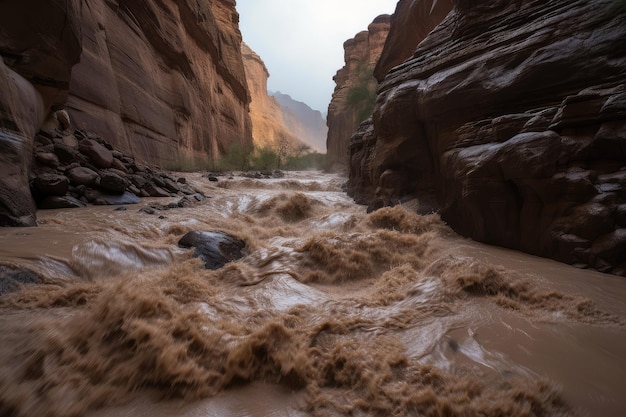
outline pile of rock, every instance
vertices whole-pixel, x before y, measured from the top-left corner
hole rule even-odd
[[[177,178],[169,173],[151,168],[141,164],[113,148],[106,140],[94,134],[77,129],[72,133],[68,130],[40,130],[35,139],[34,159],[30,176],[31,190],[39,209],[84,207],[88,203],[99,205],[118,205],[139,203],[139,197],[173,197],[180,194],[193,195],[199,193],[188,185],[185,178]]]

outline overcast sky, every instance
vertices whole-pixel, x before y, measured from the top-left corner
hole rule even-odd
[[[343,43],[367,27],[379,14],[390,14],[394,12],[397,0],[236,0],[243,40],[263,59],[270,73],[268,89],[272,91],[279,91],[307,104],[325,115],[335,84],[332,78],[344,64]]]

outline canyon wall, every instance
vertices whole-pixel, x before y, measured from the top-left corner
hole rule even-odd
[[[380,15],[368,27],[368,31],[363,31],[344,43],[344,53],[345,65],[336,74],[333,78],[336,84],[328,110],[327,123],[328,127],[327,146],[327,164],[334,169],[346,168],[348,161],[348,148],[351,136],[362,121],[371,115],[376,94],[376,88],[377,82],[373,75],[374,68],[381,54],[390,26],[391,17],[387,15]]]
[[[295,100],[289,95],[278,92],[270,92],[270,95],[275,98],[281,107],[283,119],[286,126],[300,139],[307,145],[316,151],[322,153],[326,153],[326,141],[328,130],[325,120],[320,111],[314,110],[305,103]]]
[[[280,104],[274,98],[269,95],[267,88],[267,81],[269,77],[269,73],[262,59],[247,45],[243,43],[241,49],[244,61],[245,71],[249,90],[251,95],[250,114],[252,121],[252,133],[254,146],[257,148],[270,148],[277,150],[281,147],[291,146],[300,142],[284,123]]]
[[[85,2],[77,0],[5,0],[0,3],[0,115],[0,225],[17,226],[35,226],[35,206],[29,188],[29,179],[34,137],[40,129],[68,128],[67,112],[57,112],[64,107],[70,115],[71,127],[90,131],[139,162],[170,167],[206,166],[208,160],[223,155],[233,142],[248,146],[252,140],[248,90],[240,48],[241,40],[234,0],[164,0],[152,3],[139,0]]]
[[[29,177],[33,148],[33,138],[49,112],[63,105],[66,99],[72,66],[78,61],[81,50],[80,43],[80,28],[76,4],[63,0],[53,0],[42,2],[31,0],[4,0],[0,6],[0,226],[32,226],[36,224],[35,204],[30,192]]]
[[[380,85],[373,118],[359,127],[351,142],[349,193],[358,201],[371,204],[373,208],[391,204],[409,194],[419,197],[422,212],[436,210],[456,231],[480,241],[517,249],[585,267],[626,276],[626,71],[626,3],[619,1],[521,0],[482,3],[470,0],[456,0],[453,10],[419,45],[412,58],[391,70]],[[409,33],[416,29],[411,25],[391,29]]]
[[[196,0],[147,2],[142,0],[82,2],[80,16],[83,50],[79,64],[74,67],[70,87],[70,96],[67,106],[74,124],[78,127],[95,132],[107,139],[113,146],[143,162],[165,166],[178,164],[182,161],[191,166],[195,164],[206,165],[207,160],[224,154],[232,143],[249,144],[251,140],[251,125],[248,113],[249,98],[240,49],[241,40],[234,0]]]

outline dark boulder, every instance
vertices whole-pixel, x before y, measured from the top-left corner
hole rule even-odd
[[[69,188],[69,182],[68,178],[62,175],[50,174],[43,173],[34,179],[33,186],[34,190],[42,196],[48,196],[52,195],[57,196],[64,196],[67,192]]]
[[[69,170],[68,175],[69,179],[72,184],[81,185],[90,185],[95,183],[99,176],[97,172],[85,167],[76,167]]]
[[[73,208],[79,208],[86,207],[86,204],[75,198],[71,196],[68,195],[64,196],[49,196],[40,201],[38,205],[38,209],[50,209]]]
[[[126,189],[127,181],[119,175],[112,172],[103,172],[101,176],[100,183],[99,185],[101,189],[114,194],[120,194],[124,193]]]
[[[242,240],[220,231],[193,231],[188,233],[179,240],[178,245],[184,248],[195,248],[194,257],[200,258],[205,264],[205,268],[213,270],[221,268],[227,263],[241,258],[246,255],[246,243]]]
[[[89,157],[97,167],[102,168],[108,168],[112,166],[113,160],[113,154],[106,147],[91,139],[86,139],[80,142],[79,147],[80,152]]]
[[[38,284],[43,282],[40,276],[30,270],[18,268],[12,266],[0,265],[0,296],[10,292],[17,291],[23,284]]]

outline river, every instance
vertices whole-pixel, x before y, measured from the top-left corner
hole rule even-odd
[[[138,210],[144,206],[174,202],[179,199],[148,199],[121,212],[110,206],[38,212],[39,227],[0,229],[0,264],[29,269],[44,281],[0,296],[0,416],[179,417],[234,416],[622,416],[626,414],[626,280],[495,247],[486,246],[458,236],[435,215],[416,215],[417,200],[368,214],[341,191],[343,177],[317,172],[292,172],[280,179],[221,178],[213,183],[198,174],[184,174],[190,183],[210,198],[151,215]],[[245,240],[247,256],[211,272],[176,243],[187,231],[223,231]]]

